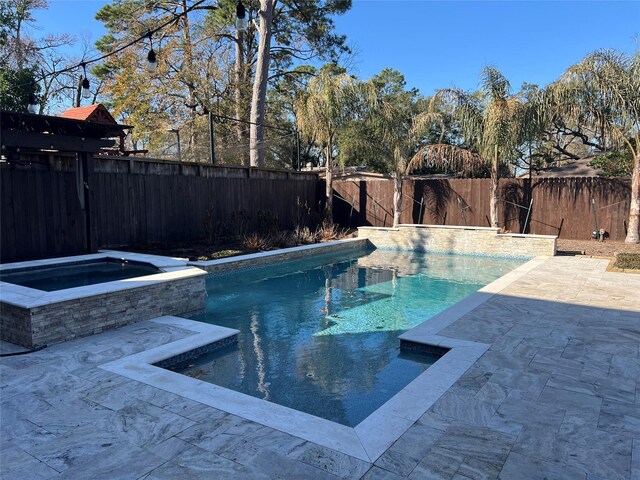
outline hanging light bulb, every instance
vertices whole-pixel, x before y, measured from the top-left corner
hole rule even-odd
[[[248,24],[246,16],[246,12],[243,4],[239,1],[236,7],[236,20],[235,25],[236,29],[240,32],[245,32],[248,28]]]
[[[156,55],[153,49],[150,49],[147,56],[147,64],[146,68],[148,72],[152,73],[156,73],[158,64],[157,62]]]
[[[86,77],[83,79],[82,86],[82,97],[86,99],[91,97],[90,85],[89,81]]]
[[[32,114],[36,114],[37,113],[38,105],[37,105],[35,97],[33,93],[29,94],[28,102],[27,111]]]
[[[82,65],[84,73],[84,78],[82,82],[82,97],[86,99],[90,98],[91,94],[90,89],[90,84],[88,79],[86,75],[86,65],[83,63]]]
[[[152,39],[152,32],[148,32],[146,36],[149,39],[150,49],[147,56],[147,63],[146,70],[151,73],[157,72],[157,60],[155,51],[153,50]]]

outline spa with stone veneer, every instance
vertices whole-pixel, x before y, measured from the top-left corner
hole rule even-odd
[[[55,284],[48,291],[3,281],[0,282],[0,331],[2,340],[29,348],[35,348],[103,332],[110,329],[164,315],[187,315],[203,310],[205,300],[205,271],[188,265],[186,260],[173,258],[113,251],[106,251],[96,254],[23,262],[0,265],[0,279],[20,277],[22,273],[37,272],[46,269],[50,272],[55,272],[56,267],[66,268],[86,262],[112,259],[149,266],[144,275],[56,290]]]

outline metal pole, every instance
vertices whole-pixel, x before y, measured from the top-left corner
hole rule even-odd
[[[594,239],[598,240],[599,238],[599,232],[597,218],[597,212],[596,207],[595,200],[596,199],[592,198],[592,206],[594,215],[595,229],[592,235]]]
[[[301,170],[300,159],[300,139],[298,131],[296,129],[296,143],[297,163],[297,170],[299,171]]]
[[[181,162],[181,150],[180,139],[179,130],[176,129],[175,131],[177,139],[177,157],[179,162]]]
[[[210,161],[211,165],[215,165],[215,148],[214,125],[214,121],[213,116],[211,112],[208,113],[209,125],[209,132],[210,154]]]

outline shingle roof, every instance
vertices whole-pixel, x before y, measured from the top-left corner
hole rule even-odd
[[[92,105],[81,107],[72,108],[65,111],[60,115],[61,117],[79,120],[91,121],[96,123],[111,124],[118,124],[108,111],[102,104],[98,103]]]

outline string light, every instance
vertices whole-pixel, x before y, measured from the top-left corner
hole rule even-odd
[[[38,105],[37,105],[35,97],[33,93],[29,94],[27,111],[32,114],[36,114],[37,113]]]
[[[90,88],[90,84],[86,74],[86,65],[84,62],[82,65],[84,74],[84,78],[82,82],[82,97],[86,99],[90,98],[91,94]]]
[[[198,8],[216,9],[216,6],[206,7],[200,7],[206,0],[199,0],[190,7],[160,25],[154,29],[122,46],[119,47],[112,51],[95,58],[84,61],[78,64],[67,67],[63,69],[46,74],[39,78],[35,83],[42,81],[52,76],[57,75],[75,70],[80,67],[83,67],[84,77],[82,84],[82,98],[90,98],[91,94],[89,81],[86,75],[86,65],[98,62],[108,58],[148,38],[151,39],[151,35],[176,22],[188,13]],[[245,8],[240,0],[236,7],[236,17],[235,26],[237,30],[243,32],[248,29],[248,25]],[[147,55],[147,71],[151,72],[155,72],[157,68],[157,59],[155,51],[151,48]],[[34,108],[30,102],[27,109],[29,110],[33,108],[38,109],[34,99]]]
[[[150,49],[147,56],[147,64],[146,68],[149,73],[156,73],[158,65],[155,52],[154,52],[152,44],[152,35],[150,32],[148,35],[150,45]]]
[[[153,49],[150,49],[147,56],[147,68],[146,66],[147,71],[151,73],[155,73],[157,70],[157,65],[156,55]]]
[[[248,28],[248,23],[246,17],[246,12],[243,5],[240,0],[236,7],[236,20],[235,24],[236,28],[239,32],[245,32]]]

